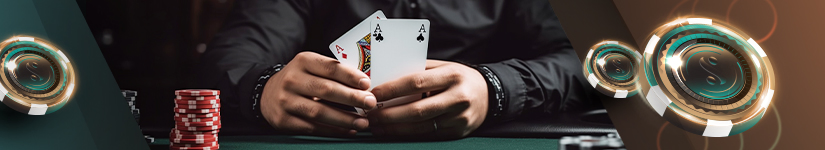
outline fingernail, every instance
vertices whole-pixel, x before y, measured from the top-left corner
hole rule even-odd
[[[359,81],[359,85],[361,89],[369,89],[370,87],[370,79],[368,78],[364,78]]]
[[[358,130],[364,129],[368,127],[369,125],[369,123],[367,119],[363,118],[358,118],[353,121],[353,127]]]
[[[373,135],[380,136],[385,134],[384,130],[381,128],[376,127],[375,129],[374,127],[372,131]]]
[[[377,102],[376,98],[375,97],[370,95],[371,96],[366,96],[364,100],[365,105],[369,107],[364,109],[369,110],[373,109],[373,107]]]

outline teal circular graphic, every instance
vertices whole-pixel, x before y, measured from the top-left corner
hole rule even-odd
[[[630,58],[625,54],[617,52],[612,52],[614,53],[609,53],[604,55],[603,60],[607,63],[599,68],[603,72],[607,79],[610,79],[614,81],[621,82],[630,80],[635,77],[636,72],[635,67],[636,63]]]
[[[677,81],[682,90],[697,100],[710,104],[728,104],[737,102],[739,97],[735,97],[746,87],[750,85],[750,81],[745,76],[750,76],[748,71],[751,69],[742,55],[736,51],[735,46],[731,46],[724,42],[717,40],[705,38],[693,39],[681,44],[675,53],[679,56],[683,63],[675,72],[678,78]]]
[[[583,72],[586,77],[588,82],[598,91],[606,95],[616,98],[626,98],[637,94],[639,90],[637,74],[640,68],[639,65],[641,61],[641,54],[622,43],[615,41],[603,41],[592,46],[586,57],[583,61]]]
[[[11,63],[15,63],[17,64],[15,69],[9,72],[12,77],[12,81],[18,85],[20,89],[29,91],[29,92],[41,94],[46,93],[55,88],[56,82],[59,78],[59,70],[56,70],[54,62],[49,57],[44,57],[41,53],[34,51],[29,51],[21,53],[15,57]]]
[[[655,30],[647,42],[643,57],[643,72],[639,73],[640,77],[647,80],[645,97],[650,107],[669,122],[678,127],[695,134],[710,137],[723,137],[741,133],[749,129],[759,121],[769,106],[774,92],[774,84],[773,69],[769,59],[762,48],[751,38],[726,23],[704,18],[684,18],[668,23]]]
[[[74,69],[64,52],[40,39],[31,37],[13,37],[0,43],[0,59],[2,68],[0,70],[0,86],[8,98],[2,102],[17,111],[31,115],[44,115],[57,111],[68,102],[74,92],[75,82],[75,76]]]

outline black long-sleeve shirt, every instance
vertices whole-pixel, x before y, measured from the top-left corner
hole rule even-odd
[[[222,104],[225,111],[239,111],[247,117],[252,115],[253,89],[263,70],[276,64],[286,64],[300,51],[311,51],[333,57],[327,45],[378,9],[382,10],[388,18],[418,18],[429,19],[431,26],[428,59],[446,60],[487,66],[497,75],[501,82],[506,96],[501,120],[510,120],[526,114],[548,114],[592,106],[587,85],[583,78],[580,62],[547,0],[348,0],[240,0],[222,28],[211,42],[202,58],[203,76],[201,83],[222,90]]]

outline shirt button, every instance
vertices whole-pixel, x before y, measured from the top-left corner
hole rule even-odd
[[[411,3],[410,6],[410,8],[415,9],[417,6],[417,4],[415,3]]]

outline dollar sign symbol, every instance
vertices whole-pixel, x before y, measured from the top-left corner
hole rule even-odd
[[[29,62],[31,63],[27,63],[26,66],[27,70],[31,72],[32,73],[31,78],[34,81],[42,80],[38,74],[34,71],[32,70],[37,68],[37,63],[35,62]]]
[[[622,73],[624,72],[619,65],[620,63],[621,65],[621,61],[617,59],[614,59],[612,64],[616,67],[616,73]]]
[[[717,65],[718,62],[716,58],[711,56],[712,57],[707,58],[703,57],[700,59],[700,66],[711,75],[706,78],[706,81],[711,85],[716,85],[717,83],[721,85],[721,84],[725,84],[725,80],[720,77],[712,72],[709,68],[712,69],[712,65],[713,66]]]

